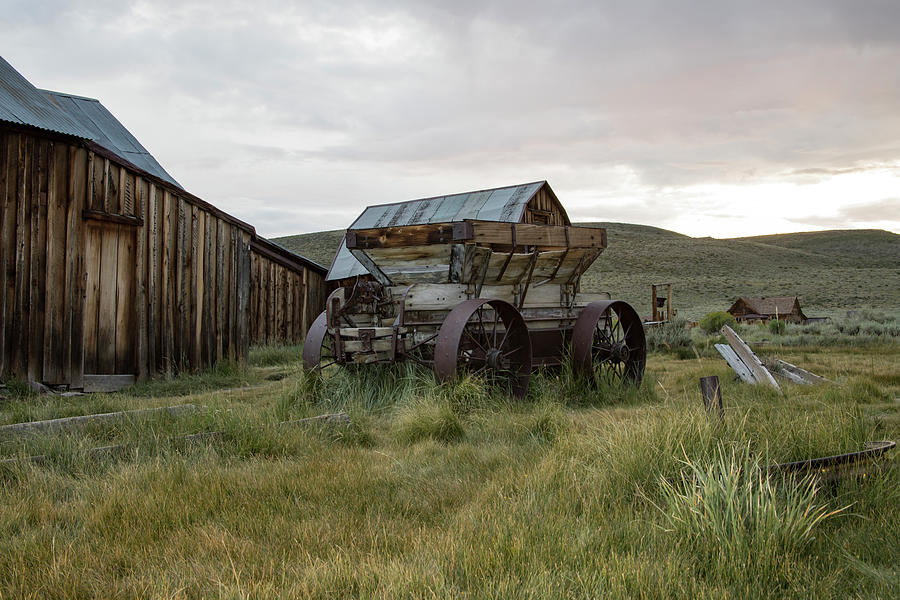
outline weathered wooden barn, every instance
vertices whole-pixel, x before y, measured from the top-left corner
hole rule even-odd
[[[798,296],[788,296],[784,297],[739,297],[727,311],[738,321],[753,322],[765,322],[776,319],[794,323],[805,323],[807,318],[802,311]]]
[[[463,221],[467,219],[514,223],[526,223],[571,226],[570,221],[565,210],[546,180],[525,184],[367,207],[364,211],[348,228],[348,234],[357,229]],[[358,278],[369,278],[369,272],[346,246],[346,235],[333,259],[326,280],[333,285],[348,285]]]
[[[0,379],[13,377],[86,390],[114,388],[156,373],[200,369],[223,359],[245,362],[251,343],[295,342],[325,303],[324,268],[256,235],[254,228],[185,191],[97,100],[37,89],[0,57]]]

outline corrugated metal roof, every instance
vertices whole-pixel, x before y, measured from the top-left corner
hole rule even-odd
[[[0,120],[90,140],[141,169],[177,187],[182,188],[137,140],[98,100],[38,89],[13,68],[7,61],[0,57]]]
[[[44,93],[36,88],[0,56],[0,120],[22,125],[27,125],[54,132],[85,138],[89,138],[85,129],[74,121],[64,112]]]
[[[367,207],[351,225],[348,230],[462,221],[468,219],[507,222],[521,222],[528,202],[546,184],[546,180],[511,186]],[[326,280],[334,280],[367,274],[367,270],[355,259],[343,240],[333,260]]]
[[[183,189],[181,185],[170,175],[163,168],[156,160],[139,142],[98,100],[52,91],[40,90],[47,94],[70,119],[81,126],[87,133],[86,137],[99,145],[143,170],[173,185]]]

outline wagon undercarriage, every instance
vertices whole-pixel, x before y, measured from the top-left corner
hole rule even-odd
[[[525,395],[532,370],[539,366],[557,366],[571,355],[575,371],[595,381],[606,379],[639,383],[644,370],[645,344],[641,320],[630,306],[601,294],[584,294],[579,291],[580,277],[606,246],[605,229],[466,221],[461,222],[349,231],[346,245],[372,276],[336,290],[329,296],[325,310],[311,326],[302,354],[306,370],[320,370],[335,365],[412,361],[433,368],[439,380],[452,380],[460,373],[475,373],[519,396]]]

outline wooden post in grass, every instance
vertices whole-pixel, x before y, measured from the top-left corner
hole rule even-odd
[[[719,380],[717,376],[700,377],[700,386],[704,404],[706,411],[710,412],[715,409],[719,416],[720,420],[724,421],[724,411],[721,390]]]

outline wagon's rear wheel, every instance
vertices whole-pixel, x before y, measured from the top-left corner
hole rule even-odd
[[[456,306],[444,320],[437,337],[434,352],[434,365],[437,378],[441,381],[450,381],[463,372],[483,376],[491,383],[499,386],[518,397],[525,397],[531,374],[532,352],[527,327],[520,313],[510,304],[501,300],[471,299]]]
[[[303,366],[306,372],[318,372],[335,367],[338,363],[334,347],[334,339],[328,334],[326,313],[324,310],[314,321],[307,333],[302,350]]]
[[[646,360],[646,343],[642,321],[633,308],[625,302],[609,300],[591,303],[582,310],[576,321],[572,336],[574,367],[576,373],[588,378],[595,383],[603,382],[610,383],[620,382],[639,385],[643,376]]]

